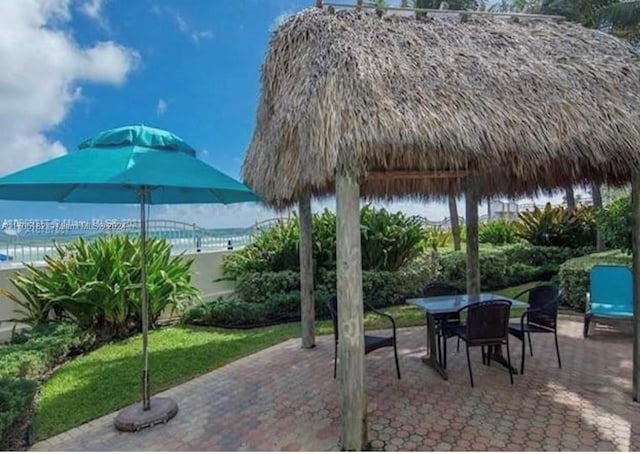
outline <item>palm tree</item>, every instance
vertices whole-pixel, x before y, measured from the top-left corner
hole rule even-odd
[[[576,208],[576,203],[574,190],[572,186],[568,186],[565,188],[566,196],[565,194],[565,199],[567,207],[568,212],[574,212]]]
[[[593,206],[596,212],[601,210],[603,206],[601,188],[599,184],[593,183],[591,186],[591,190],[592,200]],[[596,239],[596,248],[598,252],[604,251],[606,248],[604,240],[598,229]]]
[[[598,27],[603,29],[607,29],[614,35],[628,39],[636,44],[640,37],[640,1],[636,0],[634,1],[624,1],[619,3],[615,3],[604,7],[598,10],[596,15]]]
[[[457,206],[457,201],[455,195],[450,194],[448,198],[449,209],[450,213],[450,221],[451,229],[454,245],[454,250],[458,252],[461,248],[461,240],[459,219],[458,215]]]

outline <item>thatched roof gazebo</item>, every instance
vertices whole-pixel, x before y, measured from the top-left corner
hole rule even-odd
[[[467,206],[468,293],[479,293],[477,230],[477,200],[495,194],[518,195],[575,184],[597,183],[620,184],[635,178],[634,196],[638,194],[640,161],[640,56],[630,45],[611,36],[554,18],[524,17],[506,18],[466,13],[419,19],[387,15],[381,18],[368,10],[334,10],[330,7],[307,9],[291,17],[274,33],[262,70],[262,90],[254,133],[243,167],[245,182],[269,204],[281,208],[299,202],[301,221],[301,278],[303,309],[303,347],[314,346],[313,318],[310,197],[337,194],[338,287],[340,330],[339,353],[343,449],[363,449],[366,437],[359,201],[361,196],[390,199],[408,196],[430,198],[465,193]],[[636,212],[640,212],[639,197],[635,197]]]

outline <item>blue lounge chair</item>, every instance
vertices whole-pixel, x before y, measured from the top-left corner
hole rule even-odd
[[[590,275],[590,293],[588,294],[585,315],[583,336],[587,337],[591,320],[631,320],[633,316],[633,293],[632,274],[629,267],[621,265],[597,265],[592,268]]]

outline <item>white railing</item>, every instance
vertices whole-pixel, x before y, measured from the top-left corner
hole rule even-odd
[[[17,220],[10,223],[21,228],[15,229],[8,229],[0,234],[0,266],[14,263],[43,261],[44,256],[55,252],[54,242],[61,244],[69,243],[83,237],[88,240],[110,234],[122,233],[138,236],[140,227],[139,221],[133,220],[106,223],[104,229],[97,228],[88,232],[87,224],[76,228],[53,230],[61,224],[38,220]],[[148,236],[166,239],[172,246],[173,253],[209,251],[240,248],[250,243],[257,231],[271,228],[277,220],[268,220],[246,228],[224,229],[209,229],[185,222],[161,219],[152,219],[148,225]],[[38,230],[24,228],[38,225]]]
[[[53,227],[42,220],[16,220],[11,223],[20,227],[38,226],[37,231],[15,229],[8,234],[5,228],[0,235],[0,266],[16,263],[42,261],[44,256],[55,252],[54,243],[63,244],[77,240],[81,236],[88,240],[110,233],[125,233],[133,235],[139,235],[140,224],[138,220],[114,221],[101,221],[100,225],[96,224],[91,227],[104,227],[94,228],[87,235],[87,226],[83,224],[79,227],[52,231],[46,227]],[[149,220],[148,229],[149,236],[166,239],[172,246],[173,253],[209,251],[240,248],[250,243],[258,232],[270,229],[279,222],[286,220],[286,217],[265,220],[245,228],[223,229],[208,229],[189,223],[179,221],[162,219]],[[520,212],[532,209],[536,206],[532,203],[497,202],[493,200],[490,212],[479,216],[480,223],[497,218],[516,218]],[[421,217],[426,226],[447,229],[451,227],[451,220],[448,216],[439,221],[431,220]],[[583,198],[577,203],[591,205],[591,199]],[[464,225],[465,219],[459,216],[459,225]]]

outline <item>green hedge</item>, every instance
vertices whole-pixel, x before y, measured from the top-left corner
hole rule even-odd
[[[245,327],[279,323],[285,321],[298,320],[300,316],[299,273],[294,271],[256,272],[241,274],[236,281],[236,300],[220,300],[192,307],[185,315],[184,322],[197,324],[232,327]],[[364,270],[362,275],[364,302],[373,307],[383,307],[401,303],[408,297],[419,295],[426,284],[435,281],[445,281],[462,289],[466,288],[466,252],[450,251],[440,256],[434,252],[422,256],[397,272]],[[493,290],[539,280],[548,280],[557,273],[561,263],[585,250],[556,247],[532,246],[524,243],[499,247],[482,247],[480,251],[480,269],[482,290]],[[328,297],[336,293],[336,272],[332,269],[318,269],[315,274],[316,316],[321,317],[327,316],[325,305]]]
[[[32,330],[26,330],[15,335],[12,343],[0,346],[0,378],[16,378],[39,379],[68,356],[85,351],[94,343],[96,337],[82,330],[74,324],[68,323],[52,323],[35,326]]]
[[[194,306],[187,310],[183,319],[185,323],[197,325],[226,327],[231,328],[248,328],[292,321],[300,319],[300,292],[281,293],[268,296],[263,303],[253,303],[235,300],[220,299]],[[316,292],[315,297],[316,316],[324,316],[324,312],[326,299],[323,295]]]
[[[527,244],[516,244],[500,247],[484,247],[480,249],[480,269],[481,289],[486,290],[493,290],[540,280],[548,280],[557,274],[562,263],[573,257],[593,251],[591,248],[568,248],[548,246],[534,246]],[[463,289],[466,288],[466,252],[462,251],[444,253],[441,259],[442,280],[450,284]]]
[[[26,444],[25,434],[28,429],[34,410],[34,401],[38,388],[37,382],[33,380],[4,378],[0,378],[0,450],[16,450],[23,449]]]
[[[19,449],[23,447],[25,429],[29,426],[33,413],[33,400],[38,388],[38,381],[42,380],[53,368],[69,356],[84,352],[95,343],[95,336],[82,331],[77,325],[69,323],[49,323],[37,325],[32,329],[15,334],[10,344],[0,344],[0,449]]]
[[[482,289],[491,290],[505,287],[507,282],[507,260],[505,254],[501,251],[481,251],[479,259],[481,285]],[[444,254],[441,260],[442,268],[442,280],[450,284],[462,289],[466,288],[466,265],[467,257],[466,252],[460,251]]]
[[[572,308],[584,312],[586,301],[586,294],[589,290],[589,274],[593,266],[601,264],[618,264],[631,265],[631,256],[621,251],[617,250],[600,253],[596,253],[576,258],[569,260],[562,265],[558,274],[558,278],[559,284],[563,292],[563,303]]]

